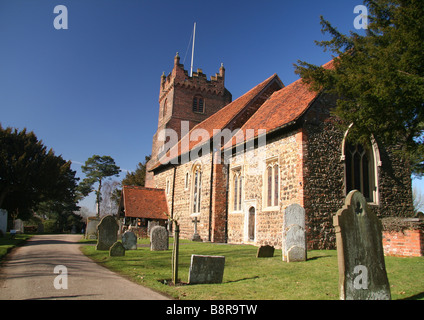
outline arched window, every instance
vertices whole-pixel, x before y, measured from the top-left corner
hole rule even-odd
[[[344,148],[345,172],[345,178],[346,194],[353,190],[357,190],[361,192],[367,200],[369,202],[377,203],[377,183],[376,174],[377,170],[372,147],[368,146],[364,146],[359,144],[355,145],[347,141],[346,140]]]
[[[279,166],[276,161],[268,163],[266,168],[265,175],[264,183],[265,187],[265,207],[277,207],[279,204]]]
[[[249,216],[248,217],[248,237],[250,241],[254,241],[255,239],[255,215],[256,211],[254,207],[251,207],[248,212]]]
[[[202,96],[198,95],[196,95],[193,99],[193,112],[202,113],[204,113],[204,100]]]
[[[192,214],[200,213],[201,203],[201,193],[202,173],[200,164],[199,164],[194,167],[192,177],[193,181],[192,182]]]
[[[232,192],[231,190],[232,196],[232,210],[235,211],[241,211],[242,209],[242,198],[243,182],[243,178],[241,174],[241,169],[237,169],[232,171]]]

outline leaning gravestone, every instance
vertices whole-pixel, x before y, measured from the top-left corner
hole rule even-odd
[[[349,193],[346,199],[345,204],[337,213],[334,217],[334,223],[336,235],[339,272],[339,283],[340,299],[345,300],[391,300],[390,288],[385,267],[384,255],[382,243],[382,230],[381,223],[374,213],[370,210],[364,197],[359,191],[354,190]]]
[[[291,262],[302,261],[306,261],[307,257],[306,237],[305,224],[305,210],[300,205],[296,204],[292,204],[287,207],[284,213],[283,220],[282,253],[282,257],[283,261]]]
[[[151,251],[157,251],[168,250],[169,246],[169,239],[168,232],[166,228],[162,226],[156,226],[151,229],[150,237],[151,247]]]
[[[122,236],[122,243],[126,251],[127,250],[136,250],[137,248],[137,237],[134,232],[130,231],[126,231]]]
[[[125,249],[123,245],[120,241],[117,241],[110,247],[109,252],[109,256],[113,257],[114,256],[125,256]]]
[[[214,256],[196,255],[192,255],[191,258],[191,266],[190,264],[188,283],[191,284],[201,284],[222,283],[224,270],[225,260],[225,256]]]
[[[90,216],[92,217],[87,217],[86,226],[85,238],[88,239],[97,239],[97,227],[100,222],[100,218],[99,218],[96,216]]]
[[[7,210],[1,209],[0,210],[0,232],[4,235],[6,234],[7,228],[8,214]]]
[[[273,257],[274,255],[275,248],[272,246],[266,245],[258,248],[257,254],[257,258],[268,257]]]
[[[97,227],[98,233],[98,240],[96,250],[109,250],[112,245],[117,241],[117,234],[119,227],[114,217],[109,215],[104,217],[103,217],[101,221]]]

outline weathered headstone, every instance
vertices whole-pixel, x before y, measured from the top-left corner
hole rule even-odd
[[[257,258],[268,257],[273,257],[274,255],[275,248],[272,246],[266,245],[258,248],[257,254]]]
[[[194,224],[194,233],[191,239],[193,241],[202,241],[200,235],[198,233],[197,228],[197,224],[199,221],[196,216],[192,221]]]
[[[169,246],[169,239],[168,232],[166,228],[162,226],[156,226],[151,229],[150,239],[151,245],[151,251],[157,251],[168,250]]]
[[[222,283],[225,263],[225,258],[226,257],[222,256],[191,255],[191,263],[189,271],[189,276],[188,280],[189,284],[201,284]]]
[[[96,216],[90,216],[92,217],[87,217],[86,226],[85,238],[88,239],[97,239],[97,227],[100,222],[100,218],[99,218]]]
[[[0,210],[0,230],[3,235],[5,235],[7,230],[8,213],[7,210],[1,209]]]
[[[14,222],[14,230],[16,230],[16,233],[24,233],[24,225],[22,220],[20,219],[16,219]]]
[[[98,233],[98,240],[96,250],[109,250],[112,245],[117,241],[117,234],[119,227],[114,217],[109,215],[102,218],[102,219],[97,227]]]
[[[306,235],[305,226],[305,210],[300,205],[296,204],[292,204],[287,207],[284,213],[283,218],[282,245],[282,257],[283,261],[291,262],[302,261],[306,261],[307,257]]]
[[[336,235],[339,272],[339,283],[340,299],[345,300],[391,300],[390,288],[385,267],[384,255],[382,243],[382,230],[381,223],[374,213],[370,209],[364,196],[358,191],[354,190],[349,193],[346,199],[345,204],[337,213],[334,217],[334,223]]]
[[[109,256],[125,256],[125,249],[123,245],[120,241],[117,241],[110,247],[109,252]]]
[[[148,220],[147,225],[147,234],[149,235],[151,234],[151,230],[156,226],[159,226],[160,225],[158,221],[152,220]]]
[[[122,243],[123,245],[126,250],[136,250],[137,248],[137,237],[134,232],[130,231],[126,231],[122,236]]]

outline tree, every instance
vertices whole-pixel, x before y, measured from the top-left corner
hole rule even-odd
[[[16,215],[23,220],[27,220],[42,202],[48,201],[52,201],[65,204],[71,207],[77,208],[75,196],[78,178],[75,177],[76,172],[71,169],[71,161],[66,161],[60,156],[56,156],[51,148],[48,152],[46,147],[36,136],[32,131],[28,133],[25,128],[21,131],[9,127],[5,129],[0,126],[0,208],[3,208]]]
[[[80,183],[79,187],[80,193],[86,196],[94,190],[93,185],[98,182],[98,186],[96,191],[96,201],[98,210],[96,215],[100,218],[101,191],[103,179],[113,176],[118,176],[121,170],[115,163],[114,159],[109,156],[104,156],[94,155],[86,161],[85,165],[81,166],[82,171],[86,174],[86,178]]]
[[[122,181],[122,185],[137,186],[143,186],[143,188],[145,184],[146,170],[146,165],[149,160],[150,160],[151,156],[149,155],[150,156],[145,156],[145,158],[144,162],[139,162],[134,172],[127,172],[126,176],[125,177]]]
[[[146,165],[147,163],[151,158],[150,154],[149,156],[145,156],[145,158],[144,162],[139,162],[134,172],[127,172],[125,177],[121,182],[121,187],[125,185],[128,186],[139,186],[144,187],[145,185],[146,169]],[[118,205],[119,205],[120,198],[122,193],[122,189],[118,188],[117,188],[113,191],[112,200],[114,200],[117,206]]]
[[[321,16],[322,31],[331,35],[333,39],[316,43],[325,50],[329,49],[336,54],[334,61],[334,68],[323,68],[301,61],[295,66],[297,74],[316,91],[324,90],[340,97],[334,112],[343,122],[345,127],[353,123],[349,136],[358,142],[365,143],[372,134],[386,143],[403,145],[402,153],[409,158],[414,173],[421,177],[424,172],[424,63],[424,0],[367,0],[363,2],[368,7],[368,28],[363,36],[353,32],[349,35],[342,34]]]

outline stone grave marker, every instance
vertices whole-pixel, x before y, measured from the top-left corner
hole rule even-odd
[[[305,226],[305,210],[299,204],[293,204],[288,206],[285,210],[283,217],[282,247],[282,257],[283,261],[291,262],[302,261],[306,261],[307,257],[306,235]]]
[[[109,256],[113,257],[114,256],[125,256],[125,249],[122,243],[123,242],[117,241],[110,247],[109,252]]]
[[[106,215],[108,216],[103,217],[97,227],[98,233],[98,240],[96,250],[109,250],[112,245],[117,241],[117,234],[119,227],[114,217],[110,215]]]
[[[90,216],[92,217],[87,217],[86,223],[85,238],[88,239],[97,239],[97,227],[100,222],[100,218],[99,218],[96,216]]]
[[[6,235],[7,228],[8,214],[7,210],[1,209],[0,210],[0,234],[5,235]]]
[[[197,218],[196,216],[192,221],[194,224],[194,233],[191,239],[192,241],[196,241],[200,242],[202,241],[200,235],[198,234],[197,227],[197,223],[200,222]]]
[[[260,246],[258,249],[257,254],[257,258],[268,257],[273,257],[274,255],[275,248],[272,246],[266,245],[264,246]]]
[[[166,228],[162,226],[156,226],[151,229],[150,237],[151,251],[157,251],[168,250],[169,246],[169,239],[168,232]]]
[[[222,283],[225,263],[225,257],[223,256],[191,255],[191,263],[189,271],[188,284],[203,284]]]
[[[137,248],[137,237],[134,232],[130,231],[126,231],[122,236],[122,243],[126,251],[127,250],[136,250]]]
[[[385,267],[384,255],[382,243],[382,229],[380,220],[377,217],[370,209],[364,196],[358,191],[354,190],[349,193],[345,201],[345,205],[341,208],[333,218],[335,228],[338,258],[340,299],[345,300],[391,300],[390,288]]]
[[[20,219],[16,219],[14,222],[14,228],[16,231],[16,233],[24,233],[24,225],[22,220]]]

